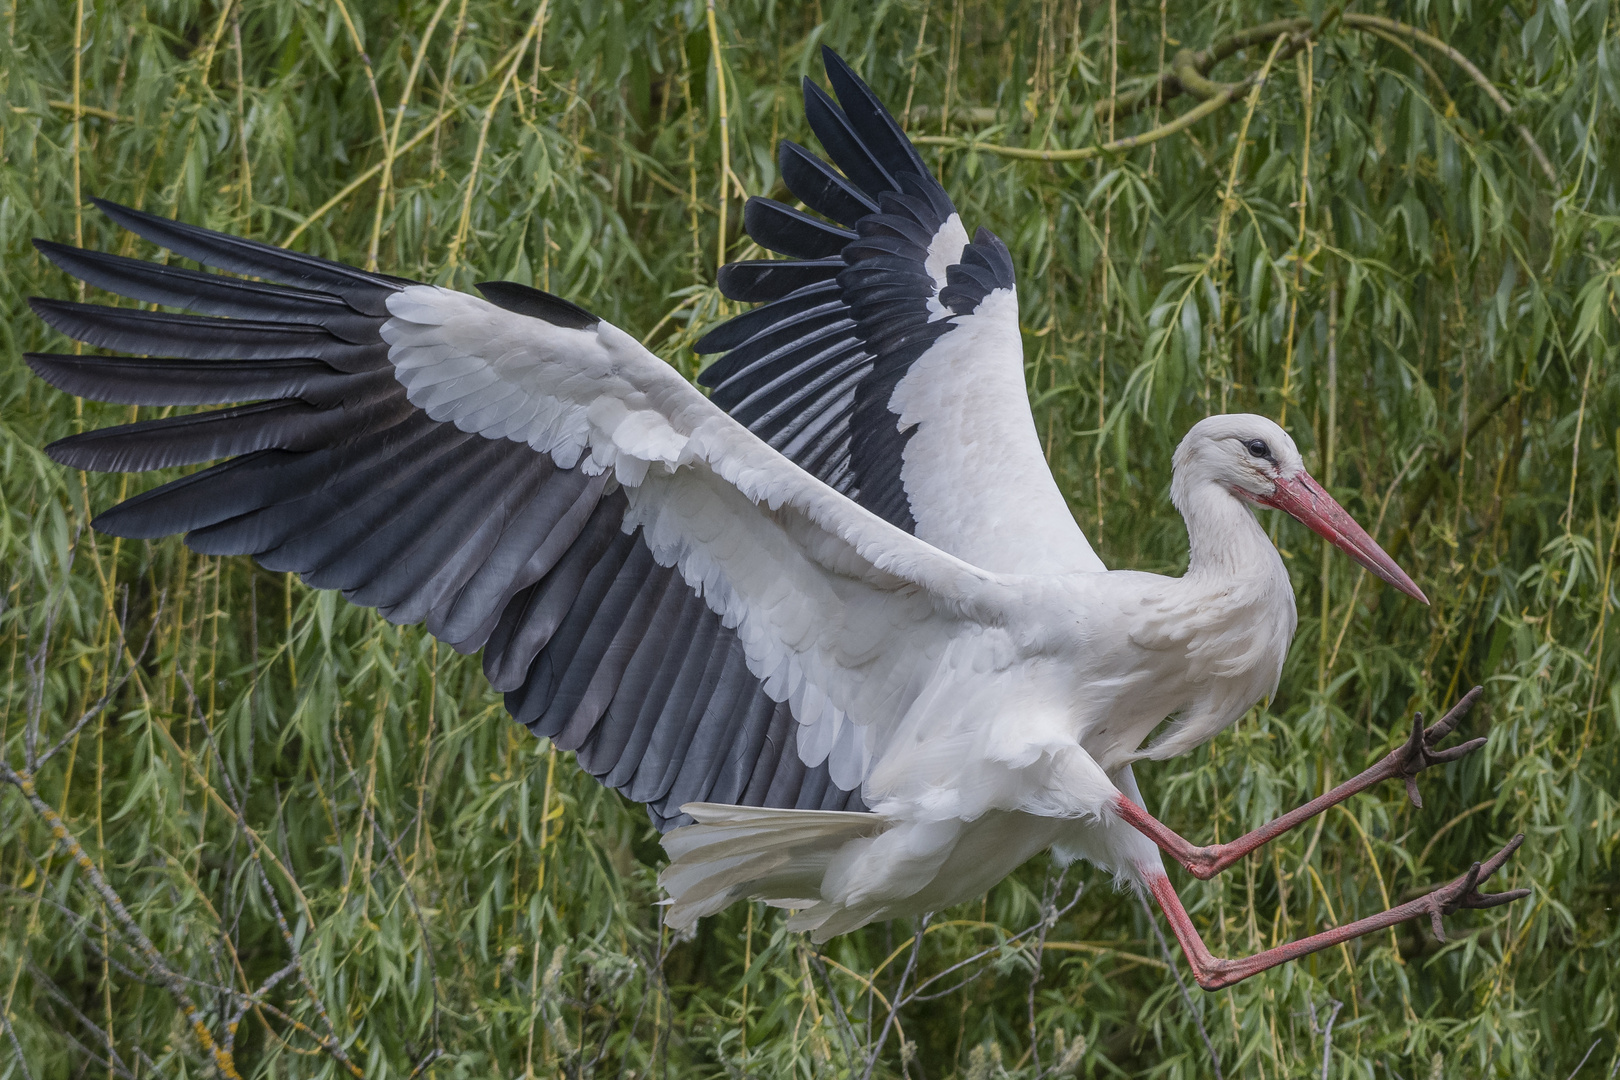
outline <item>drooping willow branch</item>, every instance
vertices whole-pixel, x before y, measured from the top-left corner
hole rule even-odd
[[[1434,70],[1400,39],[1411,41],[1440,53],[1463,70],[1508,118],[1514,109],[1486,75],[1463,54],[1445,42],[1417,28],[1380,16],[1346,13],[1316,24],[1307,18],[1280,20],[1241,30],[1201,50],[1181,49],[1164,74],[1116,97],[1087,106],[1072,106],[1069,115],[1079,117],[1085,109],[1102,116],[1112,106],[1116,118],[1136,112],[1150,103],[1165,101],[1185,93],[1202,101],[1178,117],[1144,132],[1094,145],[1070,149],[1040,149],[1002,145],[959,136],[913,135],[914,143],[975,150],[1015,160],[1078,161],[1146,145],[1178,133],[1231,103],[1260,80],[1256,73],[1232,84],[1211,80],[1207,75],[1217,63],[1248,47],[1287,36],[1275,59],[1287,60],[1334,23],[1345,28],[1367,33],[1403,49],[1423,66],[1426,73],[1438,83]],[[1543,175],[1556,188],[1556,172],[1525,123],[1514,121],[1514,128],[1533,155]],[[969,109],[964,112],[973,121],[990,122],[997,118],[994,109]],[[912,110],[913,117],[926,118],[925,110]]]
[[[1379,30],[1409,38],[1441,53],[1463,70],[1491,99],[1507,118],[1514,112],[1512,106],[1482,71],[1466,57],[1448,44],[1421,30],[1388,18],[1373,15],[1347,14],[1341,17],[1344,24],[1358,29]],[[1514,125],[1521,138],[1534,155],[1549,184],[1557,186],[1556,174],[1549,160],[1525,124],[1515,121]]]
[[[1197,69],[1201,57],[1214,56],[1214,47],[1197,54],[1184,49],[1178,54],[1171,70],[1180,70],[1185,79],[1176,78],[1178,89],[1206,99],[1180,116],[1149,131],[1082,148],[1045,150],[992,144],[950,136],[915,136],[912,141],[919,144],[974,149],[1013,159],[1049,161],[1077,161],[1154,142],[1181,131],[1228,104],[1262,81],[1259,72],[1235,83],[1216,83],[1203,77]],[[1287,60],[1313,38],[1310,20],[1290,20],[1285,23],[1266,24],[1266,28],[1281,27],[1270,39],[1287,38],[1273,60]],[[1288,28],[1298,21],[1305,24],[1303,31],[1290,34]],[[1216,62],[1218,56],[1208,60],[1206,68]]]

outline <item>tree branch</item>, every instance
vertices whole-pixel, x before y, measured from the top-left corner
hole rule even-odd
[[[150,968],[161,980],[182,1011],[198,1043],[208,1056],[218,1074],[230,1080],[242,1080],[231,1054],[215,1041],[179,976],[167,966],[162,955],[129,913],[121,898],[105,879],[97,866],[66,826],[64,821],[37,793],[32,774],[15,770],[0,760],[0,780],[17,787],[50,830],[55,841],[60,844],[113,914],[121,929],[135,944]]]
[[[1451,101],[1433,68],[1399,39],[1407,38],[1446,55],[1480,86],[1506,117],[1512,117],[1513,107],[1484,73],[1462,53],[1438,38],[1411,26],[1382,16],[1332,13],[1319,24],[1303,17],[1270,22],[1240,31],[1200,50],[1183,49],[1176,53],[1167,72],[1135,89],[1089,106],[1095,117],[1112,112],[1116,118],[1132,114],[1153,101],[1162,102],[1184,93],[1203,101],[1179,117],[1146,132],[1080,148],[1044,150],[985,142],[968,137],[918,135],[911,139],[916,144],[974,150],[1009,159],[1053,162],[1078,161],[1146,145],[1177,133],[1226,106],[1259,81],[1254,73],[1237,83],[1222,83],[1207,78],[1214,65],[1243,49],[1287,35],[1292,39],[1277,54],[1277,60],[1287,59],[1336,21],[1347,28],[1364,32],[1403,49],[1421,65],[1449,105]],[[1551,186],[1557,187],[1557,177],[1550,161],[1524,123],[1511,121]],[[975,123],[994,123],[998,118],[997,109],[981,107],[957,111]],[[1069,106],[1069,118],[1082,118],[1086,106]],[[916,119],[926,119],[926,108],[913,109]]]
[[[1490,80],[1468,58],[1445,42],[1423,31],[1392,19],[1372,15],[1346,14],[1340,18],[1346,26],[1371,31],[1378,30],[1412,39],[1441,53],[1461,68],[1475,83],[1481,87],[1507,118],[1512,116],[1513,108]],[[1556,174],[1549,160],[1524,123],[1515,122],[1514,127],[1535,157],[1550,185],[1557,186]]]

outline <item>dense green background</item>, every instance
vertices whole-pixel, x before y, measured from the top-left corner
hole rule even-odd
[[[1620,729],[1613,574],[1617,536],[1620,14],[1602,0],[1454,0],[1351,7],[1423,29],[1455,50],[1334,20],[1337,10],[1251,0],[1192,5],[902,0],[716,4],[712,31],[702,2],[536,0],[11,0],[0,14],[0,307],[0,662],[4,667],[0,752],[14,770],[62,738],[110,687],[113,700],[37,770],[38,804],[0,784],[0,1078],[91,1076],[860,1076],[906,958],[911,925],[874,926],[815,950],[762,907],[736,906],[677,944],[656,927],[658,845],[645,817],[508,721],[470,658],[242,560],[193,557],[179,542],[121,543],[84,531],[87,513],[150,481],[69,473],[39,454],[46,441],[131,412],[67,398],[30,377],[19,352],[64,346],[26,312],[26,295],[77,295],[28,245],[34,235],[151,256],[87,205],[92,194],[428,281],[515,278],[580,300],[693,372],[692,340],[731,309],[712,288],[719,250],[744,256],[738,192],[772,192],[777,138],[807,139],[796,88],[822,42],[838,47],[918,133],[1012,147],[1081,148],[1109,138],[1106,99],[1166,70],[1176,53],[1279,17],[1322,19],[1311,49],[1282,54],[1264,85],[1152,145],[1068,162],[1015,161],[958,143],[925,147],[969,223],[997,230],[1017,259],[1030,388],[1054,472],[1110,565],[1178,573],[1186,539],[1166,497],[1170,451],[1189,422],[1223,407],[1282,417],[1316,472],[1434,598],[1426,610],[1379,585],[1290,521],[1271,523],[1298,587],[1301,623],[1277,699],[1189,758],[1140,770],[1149,803],[1193,839],[1225,838],[1346,777],[1396,742],[1414,709],[1436,710],[1479,681],[1489,706],[1465,724],[1488,748],[1424,778],[1421,812],[1393,785],[1357,799],[1210,883],[1175,878],[1212,947],[1237,954],[1375,910],[1459,873],[1521,829],[1530,839],[1499,881],[1535,892],[1511,908],[1455,916],[1447,947],[1414,923],[1208,995],[1180,990],[1141,905],[1085,866],[1080,902],[1032,946],[1050,864],[1040,858],[978,902],[937,917],[916,960],[919,979],[971,958],[965,988],[902,1008],[875,1076],[1213,1076],[1323,1076],[1323,1022],[1340,1001],[1325,1074],[1340,1078],[1613,1076],[1617,1065]],[[1114,134],[1140,133],[1194,106],[1186,95],[1114,117]],[[1270,38],[1210,72],[1235,82],[1264,65]],[[41,807],[56,808],[89,867],[55,846]],[[1509,119],[1457,60],[1471,61],[1514,109]],[[154,948],[142,953],[109,908],[115,897]]]

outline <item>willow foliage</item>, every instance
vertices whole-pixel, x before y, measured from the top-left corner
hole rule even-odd
[[[10,0],[0,35],[0,336],[0,661],[4,666],[0,801],[0,1076],[837,1076],[1476,1077],[1613,1076],[1618,1065],[1620,719],[1615,583],[1620,424],[1620,13],[1604,0],[1435,0],[1332,8],[1254,0],[1155,6],[966,0],[825,0],[813,5],[698,0]],[[876,925],[815,950],[764,907],[736,906],[677,943],[657,928],[659,846],[646,817],[509,721],[469,657],[244,561],[95,536],[85,521],[142,481],[70,473],[42,457],[42,444],[132,411],[68,399],[31,377],[19,354],[61,347],[26,310],[27,295],[77,295],[28,245],[37,236],[150,255],[88,206],[94,195],[428,281],[518,279],[582,301],[693,373],[692,340],[730,310],[712,285],[718,260],[746,255],[740,195],[777,190],[776,140],[808,139],[796,88],[823,42],[837,47],[907,121],[969,221],[998,231],[1018,260],[1029,384],[1054,473],[1110,564],[1177,573],[1186,539],[1166,496],[1170,452],[1187,424],[1215,409],[1249,409],[1282,418],[1321,478],[1429,591],[1429,609],[1392,594],[1289,520],[1271,524],[1296,581],[1302,622],[1277,698],[1196,754],[1141,770],[1145,794],[1171,825],[1197,840],[1230,837],[1355,772],[1477,681],[1489,707],[1464,724],[1487,748],[1423,778],[1421,811],[1395,785],[1361,796],[1208,884],[1176,878],[1213,949],[1238,954],[1374,911],[1455,876],[1520,830],[1530,838],[1499,882],[1535,890],[1527,902],[1453,917],[1447,944],[1415,922],[1211,994],[1186,993],[1145,909],[1086,866],[1061,885],[1045,859],[925,928]],[[1104,153],[1058,155],[1171,124],[1205,110],[1164,137]],[[1234,46],[1211,67],[1180,51]],[[902,975],[922,994],[891,1010]]]

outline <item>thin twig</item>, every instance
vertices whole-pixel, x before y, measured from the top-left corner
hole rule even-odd
[[[911,1002],[932,1000],[949,995],[982,975],[984,970],[977,972],[949,990],[927,995],[921,993],[928,987],[948,975],[992,954],[1002,950],[1038,930],[1043,923],[1038,922],[979,952],[944,969],[918,984],[901,1004],[902,1006]],[[1058,910],[1053,918],[1054,922],[1064,916],[1077,905],[1083,891],[1083,884],[1078,887],[1068,903]]]
[[[40,986],[60,1006],[68,1011],[79,1023],[102,1039],[106,1047],[107,1058],[102,1059],[100,1063],[134,1080],[135,1075],[124,1062],[116,1049],[109,1033],[91,1020],[76,1006],[56,984],[54,980],[30,958],[28,962],[28,972],[35,985]],[[134,1048],[144,1066],[156,1072],[158,1068],[138,1045]],[[88,1048],[81,1045],[81,1049],[91,1054]]]
[[[1331,1010],[1324,1024],[1319,1029],[1316,1008],[1313,1002],[1307,1002],[1311,1032],[1322,1036],[1324,1041],[1322,1059],[1322,1080],[1328,1080],[1332,1040],[1332,1029],[1344,1002],[1330,998]]]
[[[28,1066],[22,1046],[8,1017],[4,1011],[0,1009],[0,1024],[4,1029],[13,1047],[18,1064],[25,1080],[35,1080]]]
[[[1568,1080],[1572,1080],[1576,1076],[1598,1046],[1602,1041],[1600,1036],[1588,1049],[1569,1076]]]
[[[65,822],[38,794],[31,774],[19,772],[0,760],[0,780],[16,787],[46,824],[55,840],[78,866],[85,878],[107,906],[126,935],[135,943],[151,970],[159,976],[181,1010],[194,1036],[217,1072],[231,1080],[242,1080],[230,1053],[216,1041],[202,1019],[197,1006],[185,989],[184,980],[168,966],[159,950],[143,931],[79,842],[67,828]]]
[[[868,1057],[862,1080],[870,1080],[889,1033],[897,1018],[907,982],[914,973],[919,959],[926,927],[932,916],[931,912],[922,916],[918,921],[914,935],[913,947],[892,999],[894,1003],[889,1009],[875,1044]]]
[[[1060,918],[1055,900],[1061,891],[1070,867],[1064,866],[1054,882],[1048,875],[1048,883],[1043,890],[1039,927],[1033,952],[1031,977],[1027,991],[1027,1004],[1030,1039],[1030,1054],[1035,1075],[1038,1079],[1043,1073],[1039,1051],[1036,1006],[1036,995],[1043,971],[1042,965],[1048,932]]]
[[[1206,1048],[1216,1080],[1224,1080],[1218,1056],[1203,1022],[1201,1011],[1196,1008],[1186,984],[1181,975],[1173,955],[1144,894],[1138,891],[1137,896],[1160,947],[1166,962],[1177,984],[1184,1002],[1197,1027]]]
[[[806,951],[810,962],[814,965],[826,988],[834,1009],[834,1013],[840,1024],[839,1033],[846,1041],[846,1055],[852,1062],[855,1058],[858,1041],[853,1025],[844,1009],[843,1005],[831,980],[822,956],[814,948]]]

